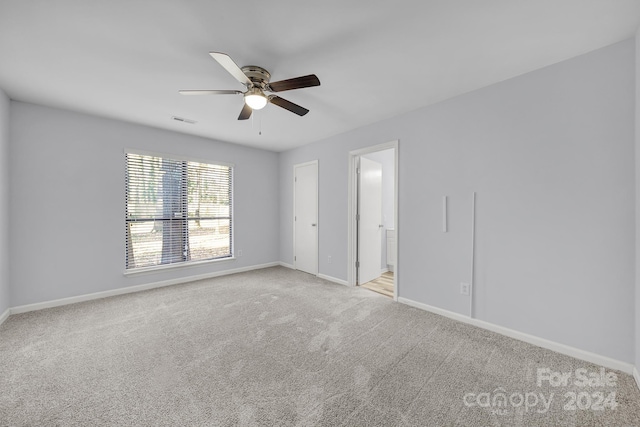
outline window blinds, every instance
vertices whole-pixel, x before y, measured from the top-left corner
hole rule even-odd
[[[139,268],[201,260],[232,257],[232,166],[210,164],[131,153],[126,153],[126,269]]]

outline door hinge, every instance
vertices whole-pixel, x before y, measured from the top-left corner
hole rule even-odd
[[[294,216],[294,221],[297,221],[297,216]]]
[[[294,255],[294,261],[298,260],[297,259],[296,255],[295,257]]]
[[[355,264],[357,269],[358,268],[360,267],[360,263],[358,260]]]
[[[360,174],[360,168],[357,168],[356,171],[357,174]]]
[[[297,182],[297,177],[294,177],[294,182]]]
[[[356,221],[359,221],[360,219],[360,215],[358,214],[356,214]]]

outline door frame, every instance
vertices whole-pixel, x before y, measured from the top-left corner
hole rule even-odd
[[[319,163],[318,158],[314,160],[293,165],[293,178],[292,182],[293,190],[293,213],[292,217],[293,233],[293,254],[294,258],[293,263],[293,268],[297,271],[296,242],[296,168],[307,166],[314,164],[316,165],[316,186],[315,190],[316,198],[316,210],[315,214],[316,218],[315,236],[316,240],[316,257],[315,262],[316,278],[319,273],[319,234],[318,230],[320,226],[319,221],[319,194],[318,190],[319,186]]]
[[[357,224],[356,217],[358,198],[358,184],[357,171],[359,156],[392,148],[394,149],[394,228],[396,231],[396,261],[394,275],[394,301],[398,300],[399,279],[400,267],[399,238],[398,197],[398,182],[399,172],[398,168],[399,150],[399,140],[394,140],[389,142],[351,151],[348,154],[348,257],[348,286],[356,286],[356,267],[355,263],[357,258]]]

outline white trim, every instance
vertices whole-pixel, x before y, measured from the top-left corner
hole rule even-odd
[[[295,267],[291,264],[289,264],[281,261],[277,264],[283,267],[291,269],[295,269]]]
[[[11,308],[7,308],[0,316],[0,325],[12,314],[12,310]]]
[[[348,282],[344,280],[340,279],[330,276],[319,273],[318,273],[316,277],[335,283],[348,286]],[[294,265],[290,264],[281,261],[277,264],[283,267],[295,270],[295,269]]]
[[[442,211],[443,209],[442,216],[443,223],[442,226],[442,230],[443,234],[448,232],[447,213],[447,206],[448,208],[447,201],[447,197],[445,194],[442,199]]]
[[[399,262],[400,258],[399,253],[399,235],[400,237],[399,228],[399,140],[396,140],[391,143],[394,147],[394,223],[396,252],[395,256],[394,273],[394,301],[398,301],[399,295],[399,266]]]
[[[136,292],[168,286],[205,279],[272,267],[280,264],[277,262],[263,264],[197,275],[184,277],[162,281],[99,292],[37,303],[13,307],[10,310],[11,314],[16,314],[56,307],[76,303]]]
[[[637,386],[639,390],[640,388],[640,373],[637,368],[638,367],[634,367],[633,370],[633,376]]]
[[[342,285],[349,286],[349,283],[345,280],[322,274],[318,274],[317,277],[328,281]]]
[[[178,262],[170,264],[164,264],[130,269],[123,272],[123,276],[133,276],[157,273],[169,270],[179,269],[210,264],[227,261],[234,261],[238,259],[231,255],[230,257],[202,260]]]
[[[357,246],[355,240],[355,234],[356,224],[355,217],[357,201],[356,199],[357,193],[356,164],[359,156],[389,149],[394,149],[394,228],[396,231],[396,263],[394,267],[394,301],[398,301],[399,289],[399,279],[398,275],[400,262],[399,227],[398,207],[399,203],[399,140],[394,140],[385,143],[350,151],[348,155],[348,260],[347,284],[350,286],[356,286],[356,270],[355,265]]]
[[[512,338],[532,344],[550,350],[611,369],[619,370],[630,375],[635,370],[634,366],[628,363],[559,343],[514,330],[460,314],[428,305],[405,298],[399,297],[398,302],[439,315],[443,316]]]
[[[355,236],[357,227],[357,222],[355,217],[357,212],[357,179],[358,155],[354,153],[349,153],[348,158],[348,239],[348,245],[347,264],[348,266],[347,279],[349,286],[356,286],[356,269],[355,265],[357,254],[357,240]]]
[[[474,287],[475,283],[474,276],[475,278],[475,234],[476,212],[476,192],[473,192],[472,196],[471,229],[471,254],[470,265],[469,308],[469,317],[474,318],[474,297],[475,291]]]

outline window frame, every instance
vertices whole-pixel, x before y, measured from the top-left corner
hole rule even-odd
[[[123,260],[124,264],[123,275],[127,276],[140,274],[162,272],[160,271],[178,269],[236,260],[235,249],[235,234],[234,230],[235,226],[235,164],[232,163],[167,153],[125,148],[123,151],[123,171],[122,176],[124,181],[126,179],[127,163],[126,159],[127,154],[165,158],[172,160],[201,163],[213,165],[229,167],[231,184],[230,195],[231,199],[230,214],[230,256],[226,257],[201,260],[191,260],[166,264],[161,264],[150,266],[138,267],[127,269],[126,264],[127,255],[126,238],[125,239],[125,247]],[[127,224],[127,191],[126,180],[123,184],[124,190],[124,212],[123,216],[126,230]]]

